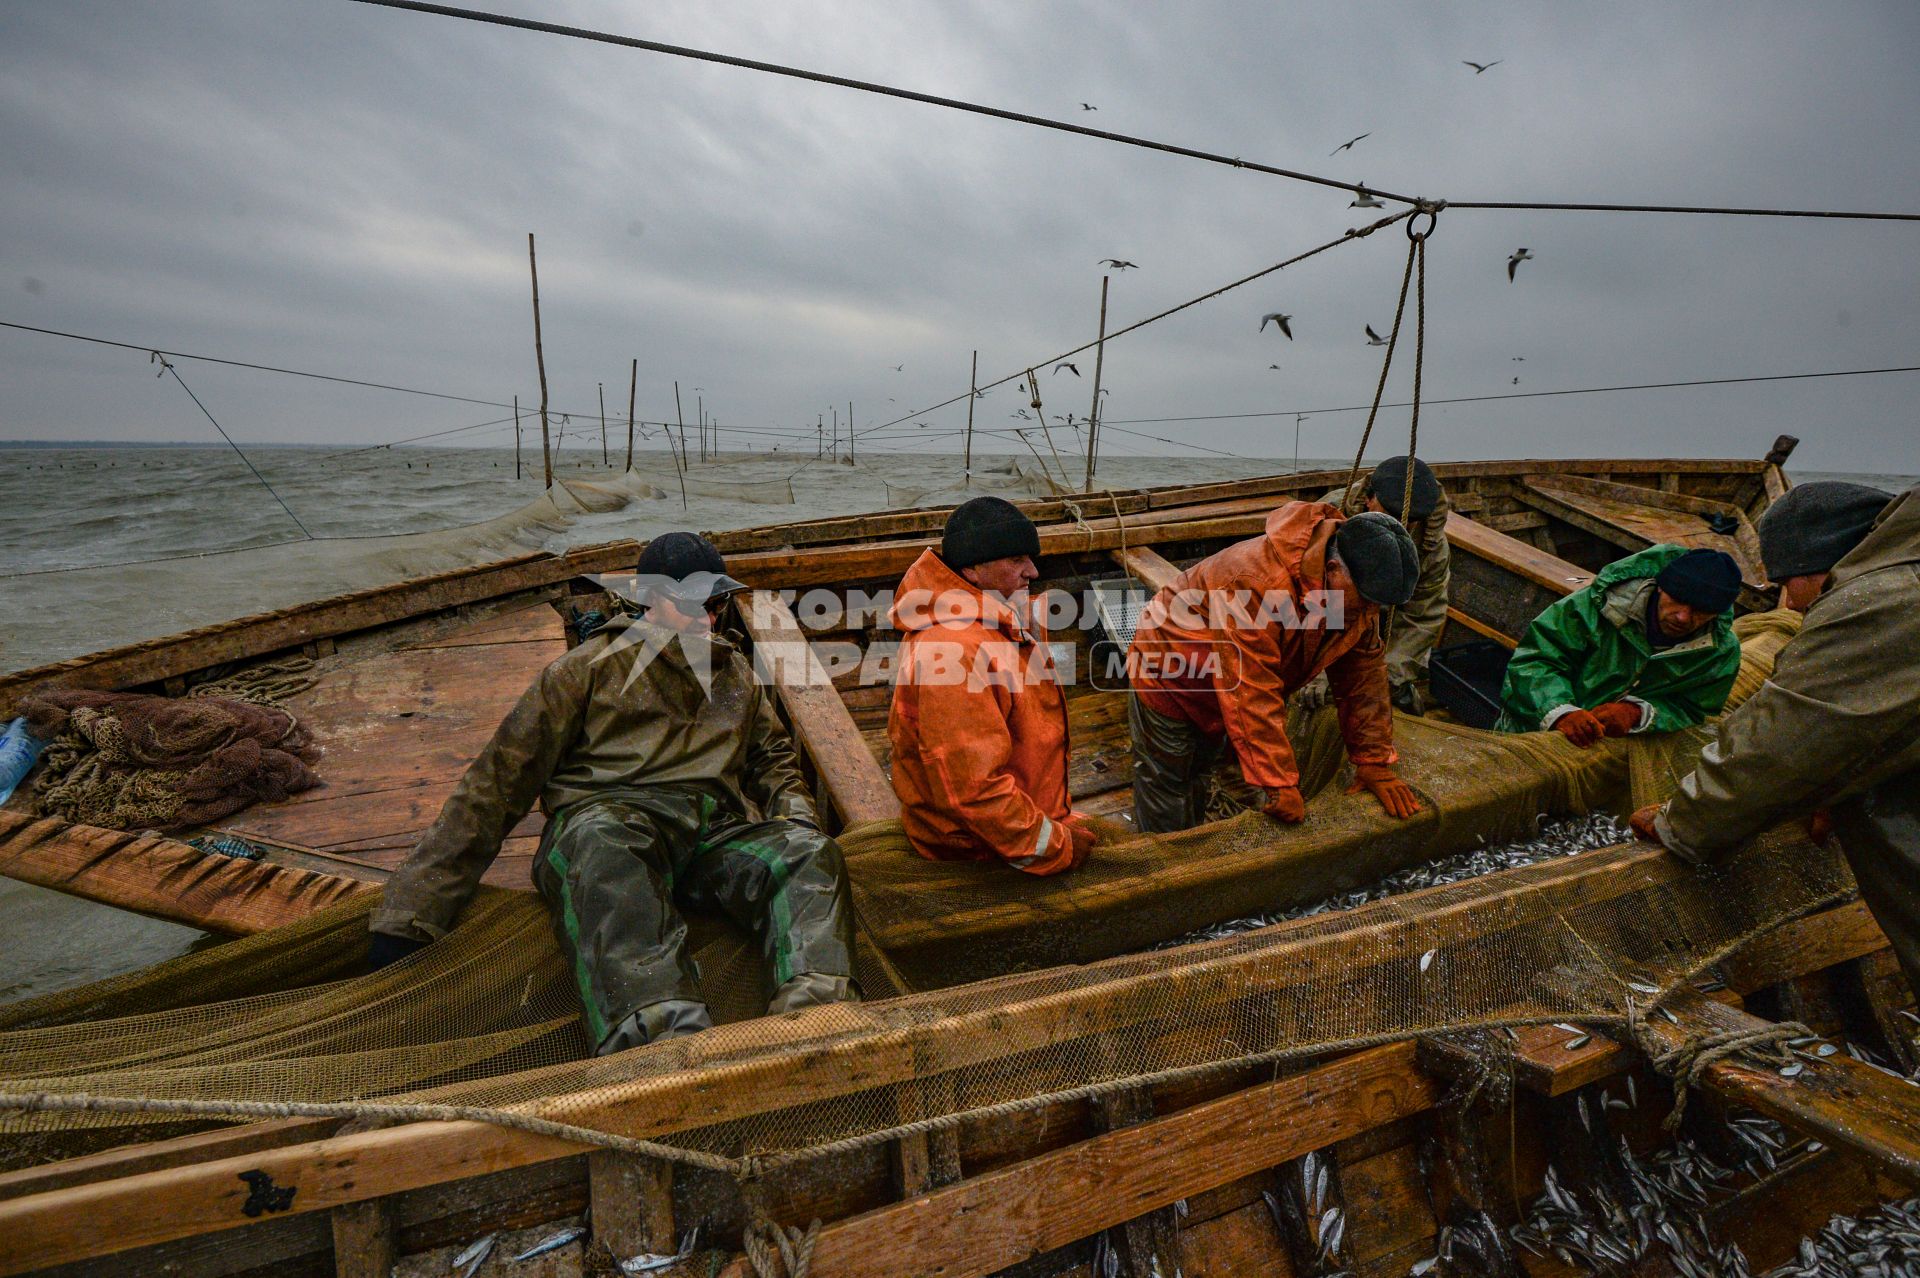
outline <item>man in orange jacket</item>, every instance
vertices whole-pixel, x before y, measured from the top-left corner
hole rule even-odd
[[[1291,502],[1271,512],[1262,535],[1237,543],[1185,571],[1154,597],[1129,650],[1135,822],[1143,833],[1187,829],[1204,821],[1204,782],[1224,736],[1233,745],[1244,780],[1265,790],[1267,814],[1289,824],[1305,820],[1297,763],[1285,728],[1287,696],[1325,671],[1356,778],[1348,792],[1366,788],[1395,818],[1406,818],[1421,807],[1411,788],[1395,775],[1391,704],[1379,623],[1380,608],[1409,600],[1420,572],[1415,547],[1402,524],[1382,512],[1347,516],[1324,502]]]
[[[979,497],[958,506],[945,526],[941,551],[925,550],[900,582],[890,619],[904,634],[889,724],[893,782],[908,837],[919,854],[933,860],[1000,860],[1028,874],[1051,875],[1080,866],[1097,841],[1093,831],[1071,812],[1067,784],[1067,728],[1064,698],[1050,660],[1042,608],[1027,593],[1040,547],[1036,528],[1016,507],[998,497]]]

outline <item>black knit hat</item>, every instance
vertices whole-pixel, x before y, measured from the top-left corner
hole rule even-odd
[[[1333,537],[1334,548],[1363,598],[1378,605],[1397,607],[1406,603],[1413,596],[1419,573],[1419,561],[1411,536],[1399,521],[1383,513],[1367,511],[1344,520]]]
[[[969,500],[957,507],[949,517],[943,531],[941,558],[955,570],[1002,558],[1040,555],[1040,545],[1037,530],[1033,522],[1011,503],[999,497],[983,496]]]
[[[1375,467],[1369,479],[1368,490],[1392,516],[1404,520],[1401,505],[1405,494],[1409,457],[1395,456],[1384,460]],[[1426,463],[1415,458],[1411,462],[1414,476],[1411,518],[1424,519],[1431,515],[1439,503],[1442,493],[1441,485],[1434,473]]]
[[[726,575],[724,557],[710,541],[696,533],[676,530],[653,538],[640,555],[637,566],[641,587],[665,593],[677,603],[697,606],[745,589],[744,584]]]
[[[1757,529],[1766,573],[1772,582],[1829,571],[1864,539],[1879,514],[1893,498],[1891,494],[1869,486],[1835,481],[1819,481],[1798,485],[1774,502],[1758,521]]]
[[[1693,548],[1667,564],[1655,578],[1659,589],[1674,599],[1697,609],[1717,614],[1727,612],[1736,601],[1741,584],[1741,571],[1736,561],[1723,551]]]

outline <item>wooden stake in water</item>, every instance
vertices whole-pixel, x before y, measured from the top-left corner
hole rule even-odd
[[[633,358],[630,373],[629,419],[628,423],[627,442],[626,471],[632,471],[634,442],[634,413],[637,390],[637,357]]]
[[[706,419],[704,414],[703,397],[697,395],[696,399],[697,419],[697,436],[703,463],[708,460],[707,436],[705,426]]]
[[[963,479],[966,485],[970,485],[971,475],[971,442],[974,418],[974,402],[978,395],[977,380],[978,353],[976,348],[972,354],[967,424],[965,440],[965,455],[963,463]]]
[[[607,427],[604,400],[604,383],[597,383],[599,399],[599,407],[603,453],[603,466],[610,468],[610,459],[608,449]]]
[[[680,446],[679,464],[684,473],[686,467],[687,447],[684,435],[684,416],[677,379],[674,383],[674,388],[676,407],[676,416],[679,430]]]
[[[855,438],[853,401],[849,401],[849,413],[848,422],[849,444],[847,462],[850,465],[854,464]]]
[[[515,431],[516,481],[521,479],[521,430],[520,411],[516,394],[513,398]]]
[[[1083,491],[1092,493],[1096,466],[1098,424],[1101,408],[1101,383],[1103,368],[1104,340],[1110,276],[1103,274],[1092,404],[1088,418],[1088,438],[1086,468]]]
[[[553,485],[552,459],[549,437],[549,398],[542,343],[534,233],[528,233],[536,354],[541,392],[540,418],[541,417],[545,487],[550,490]]]

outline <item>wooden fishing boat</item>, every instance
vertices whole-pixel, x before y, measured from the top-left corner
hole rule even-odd
[[[617,1105],[620,1131],[655,1136],[820,1106],[880,1084],[951,1122],[902,1123],[899,1135],[735,1175],[543,1131],[448,1116],[393,1125],[293,1112],[0,1173],[0,1273],[447,1273],[456,1245],[496,1230],[539,1229],[589,1213],[591,1234],[515,1267],[496,1256],[479,1273],[578,1272],[589,1241],[617,1257],[666,1252],[698,1221],[705,1247],[653,1272],[751,1275],[762,1262],[741,1254],[748,1225],[817,1226],[809,1262],[814,1275],[1576,1273],[1508,1236],[1552,1166],[1574,1187],[1619,1185],[1624,1151],[1657,1147],[1671,1102],[1642,1053],[1788,1021],[1872,1047],[1903,1070],[1917,1063],[1901,1018],[1912,1002],[1879,930],[1857,901],[1833,899],[1717,958],[1718,990],[1673,990],[1638,1039],[1531,1023],[1504,1035],[1512,1086],[1487,1086],[1484,1044],[1440,1031],[1298,1056],[1149,1071],[1134,1085],[1058,1090],[978,1113],[932,1094],[936,1081],[1120,1025],[1145,990],[1182,995],[1179,1033],[1196,1039],[1232,1030],[1259,978],[1236,938],[1135,953],[1231,917],[1304,905],[1449,849],[1433,823],[1254,858],[1243,848],[1088,885],[1026,883],[990,908],[862,917],[877,947],[956,1000],[900,1004],[934,1026],[911,1041],[832,1034],[813,1012],[765,1024],[753,1053],[699,1052]],[[288,702],[326,748],[323,789],[238,814],[218,827],[266,851],[257,862],[205,854],[173,838],[90,829],[0,808],[0,874],[235,937],[262,933],[371,892],[406,853],[520,690],[569,643],[578,615],[605,604],[603,575],[630,570],[639,547],[616,541],[403,582],[0,677],[0,719],[33,690],[57,685],[176,694],[236,671],[304,656],[317,682]],[[1444,646],[1489,639],[1511,646],[1535,614],[1623,553],[1662,540],[1729,549],[1746,568],[1748,607],[1768,606],[1752,521],[1785,490],[1786,437],[1762,460],[1509,461],[1436,465],[1450,496],[1454,594]],[[917,510],[718,532],[731,572],[757,589],[746,639],[775,660],[781,706],[834,828],[860,828],[898,814],[884,769],[887,690],[821,668],[816,652],[835,642],[861,654],[886,641],[883,618],[859,615],[858,595],[891,586],[942,525],[945,510]],[[1699,1216],[1712,1240],[1737,1242],[1758,1271],[1828,1217],[1906,1195],[1920,1180],[1920,1090],[1845,1054],[1811,1055],[1787,1074],[1738,1057],[1696,1061],[1686,1134],[1724,1144],[1729,1115],[1752,1110],[1793,1134],[1767,1172],[1740,1176]],[[1076,593],[1124,573],[1147,585],[1259,528],[1279,501],[1320,495],[1345,475],[1320,473],[1035,501],[1044,584]],[[1598,902],[1630,913],[1690,874],[1657,850],[1625,844],[1347,911],[1262,929],[1260,954],[1397,943],[1404,920],[1441,921],[1468,944],[1548,902],[1561,913]],[[1130,795],[1122,693],[1081,682],[1069,688],[1076,807],[1119,814]],[[835,629],[806,628],[776,592],[815,587],[856,605]],[[539,816],[515,828],[488,880],[525,889]],[[1620,780],[1586,778],[1582,802],[1621,801]],[[580,1097],[574,1113],[607,1116],[615,1103]],[[1669,1272],[1656,1247],[1632,1272]],[[887,867],[853,858],[855,881]],[[990,1015],[952,1009],[994,999]],[[1073,635],[1082,664],[1093,636]]]

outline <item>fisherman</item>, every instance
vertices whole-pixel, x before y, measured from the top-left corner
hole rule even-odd
[[[1740,649],[1730,615],[1742,581],[1737,562],[1724,552],[1661,543],[1603,568],[1588,586],[1550,605],[1534,621],[1507,666],[1502,691],[1504,711],[1495,727],[1505,732],[1558,731],[1576,746],[1587,748],[1602,738],[1646,732],[1669,732],[1699,724],[1723,708],[1739,668]]]
[[[1070,807],[1067,779],[1067,725],[1063,693],[1051,660],[1041,603],[1028,594],[1040,545],[1036,527],[1016,506],[998,497],[982,496],[959,505],[945,523],[940,551],[924,550],[900,582],[890,618],[904,635],[889,722],[893,785],[902,805],[903,826],[916,852],[931,860],[1001,861],[1030,875],[1051,875],[1081,866],[1098,841],[1094,831]]]
[[[1224,738],[1232,743],[1244,781],[1264,791],[1264,812],[1289,825],[1306,819],[1299,770],[1285,727],[1288,696],[1326,672],[1356,778],[1348,793],[1365,788],[1396,818],[1406,818],[1421,808],[1413,789],[1395,775],[1392,714],[1379,622],[1380,608],[1403,605],[1412,597],[1419,569],[1413,540],[1393,516],[1373,511],[1348,517],[1328,502],[1290,502],[1269,513],[1263,534],[1234,544],[1183,572],[1157,594],[1144,615],[1129,653],[1129,724],[1134,764],[1133,816],[1139,831],[1160,833],[1190,828],[1205,821],[1206,777]]]
[[[717,548],[696,533],[672,532],[652,539],[638,560],[640,616],[620,616],[549,665],[498,728],[384,893],[372,920],[371,964],[379,968],[448,933],[511,828],[540,800],[548,818],[533,872],[570,970],[576,973],[589,1037],[600,1055],[710,1027],[678,904],[720,912],[756,933],[763,951],[770,1014],[859,997],[852,980],[852,910],[840,849],[823,832],[787,736],[745,656],[712,629],[717,615],[743,586],[728,576]]]
[[[1387,458],[1348,488],[1332,489],[1320,500],[1340,507],[1387,514],[1403,523],[1414,542],[1420,570],[1411,599],[1384,614],[1385,661],[1393,703],[1407,713],[1420,714],[1424,708],[1419,686],[1424,681],[1428,658],[1446,625],[1450,588],[1450,547],[1444,530],[1451,507],[1437,476],[1425,462],[1404,455]],[[1325,704],[1330,695],[1329,680],[1322,674],[1296,693],[1294,704],[1309,712]],[[1405,510],[1409,462],[1413,473],[1410,513]]]
[[[1810,813],[1816,841],[1836,833],[1867,906],[1887,936],[1911,987],[1920,992],[1920,486],[1895,497],[1863,485],[1817,481],[1795,487],[1764,514],[1757,528],[1769,577],[1781,585],[1781,604],[1805,613],[1801,630],[1781,651],[1770,679],[1722,724],[1668,804],[1645,807],[1632,816],[1635,831],[1694,863],[1709,864],[1746,839],[1792,813]]]

